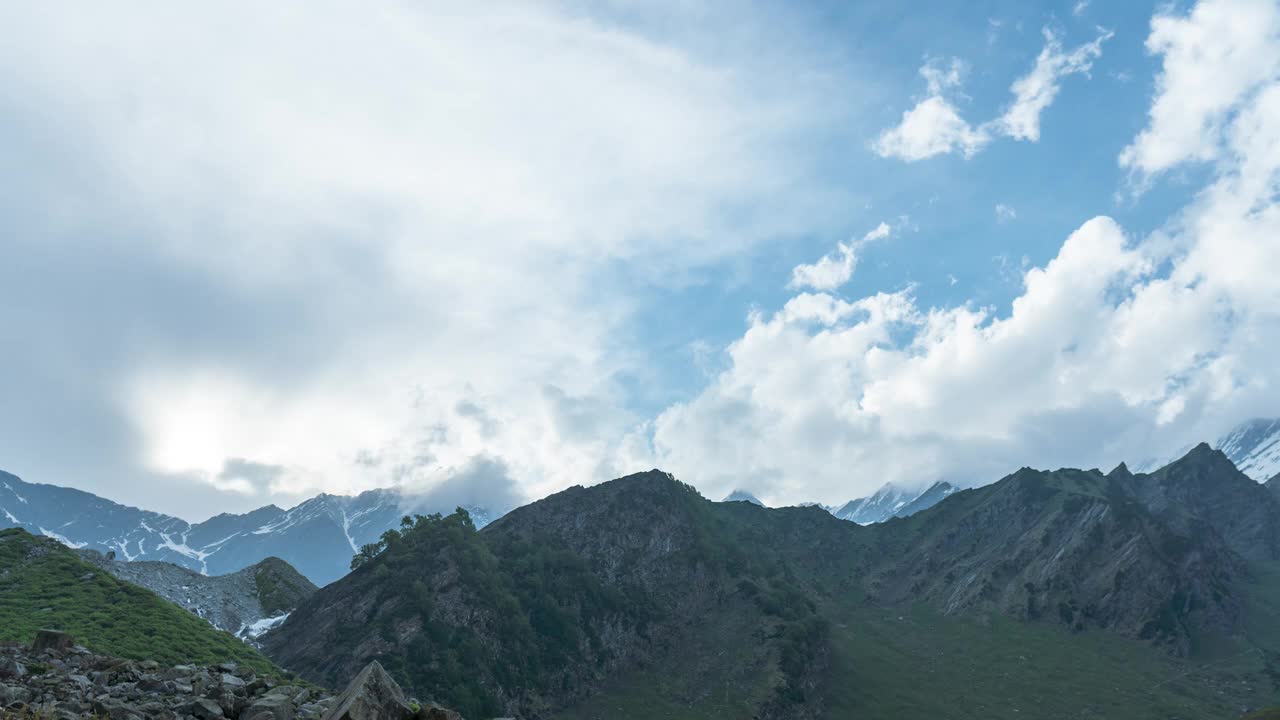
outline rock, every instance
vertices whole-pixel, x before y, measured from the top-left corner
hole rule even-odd
[[[416,713],[408,704],[400,687],[377,661],[372,661],[354,678],[338,699],[334,708],[323,716],[323,720],[410,720]]]
[[[24,665],[15,659],[7,657],[0,659],[0,678],[9,679],[20,679],[26,675],[27,671]]]
[[[71,650],[75,645],[75,638],[68,633],[52,630],[42,629],[37,632],[31,648],[33,653],[38,653],[47,651],[60,652]]]
[[[185,708],[185,712],[201,720],[212,720],[225,717],[223,711],[220,705],[212,699],[204,698],[196,698]]]
[[[292,700],[288,695],[272,692],[258,699],[248,706],[240,716],[245,720],[294,720],[294,708]]]
[[[242,688],[246,685],[245,681],[235,675],[224,672],[221,676],[221,681],[223,685],[232,688]]]

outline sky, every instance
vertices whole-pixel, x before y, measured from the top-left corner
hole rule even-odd
[[[0,469],[190,519],[384,486],[516,502],[658,466],[716,498],[743,487],[771,504],[840,503],[889,483],[982,485],[1021,467],[1103,467],[1162,459],[1251,417],[1280,415],[1280,53],[1280,5],[1271,0],[980,2],[621,2],[230,2],[222,3],[0,4]]]

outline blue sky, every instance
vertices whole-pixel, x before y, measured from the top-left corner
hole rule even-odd
[[[335,3],[109,8],[71,13],[35,6],[0,10],[0,17],[0,351],[0,466],[34,481],[71,485],[188,518],[391,484],[422,490],[452,479],[491,489],[495,467],[513,494],[528,498],[658,465],[716,497],[742,486],[775,503],[849,500],[885,483],[988,482],[1020,466],[1103,465],[1162,457],[1252,416],[1276,414],[1277,299],[1264,270],[1279,259],[1271,105],[1280,70],[1280,12],[1267,0],[1160,3],[681,3],[384,4],[375,11]]]

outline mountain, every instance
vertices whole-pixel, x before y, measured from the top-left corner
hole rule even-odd
[[[316,586],[281,559],[272,557],[233,573],[219,576],[206,576],[184,567],[161,561],[122,562],[89,549],[77,551],[83,559],[121,579],[143,587],[203,618],[215,627],[250,641],[283,621],[292,610],[317,590]]]
[[[737,489],[724,498],[723,502],[747,502],[757,506],[764,507],[764,503],[748,491]]]
[[[1269,491],[1240,474],[1221,453],[1202,446],[1157,472],[1023,469],[986,487],[946,493],[942,501],[909,516],[866,526],[843,521],[816,507],[768,509],[744,502],[713,503],[659,470],[558,493],[477,530],[465,514],[421,519],[368,554],[351,574],[317,592],[262,640],[265,653],[313,682],[337,686],[375,657],[410,691],[439,699],[468,715],[575,720],[672,716],[729,718],[942,717],[966,718],[1229,717],[1280,701],[1280,687],[1271,680],[1280,646],[1280,563],[1270,552],[1280,505]]]
[[[148,590],[122,580],[81,559],[74,551],[51,539],[30,534],[21,528],[0,530],[0,641],[31,642],[38,629],[51,627],[72,633],[88,649],[128,658],[169,663],[212,663],[234,661],[263,672],[280,672],[269,661],[245,643]]]
[[[945,482],[936,482],[921,492],[902,489],[891,483],[886,483],[873,496],[852,500],[842,506],[833,513],[837,517],[864,525],[882,522],[892,517],[905,517],[931,507],[955,491],[955,487]]]
[[[1263,482],[1280,473],[1280,418],[1274,419],[1254,419],[1241,424],[1213,443],[1213,447],[1220,449],[1237,467],[1240,471],[1257,481]]]
[[[319,586],[329,583],[348,572],[351,556],[363,545],[376,541],[383,532],[398,525],[401,518],[418,510],[422,499],[390,489],[371,490],[355,496],[319,495],[288,510],[269,505],[244,514],[220,514],[196,525],[170,516],[121,505],[83,491],[51,485],[29,483],[0,470],[0,527],[20,527],[58,540],[71,547],[114,553],[123,561],[150,560],[169,562],[210,576],[235,572],[273,556],[281,558]],[[487,510],[472,507],[474,521],[482,525],[490,518]]]
[[[1153,473],[1134,476],[1125,484],[1143,506],[1173,528],[1185,529],[1194,522],[1202,522],[1211,527],[1215,535],[1236,553],[1249,560],[1280,560],[1280,523],[1273,494],[1238,469],[1224,452],[1201,443],[1181,459]],[[1127,473],[1122,465],[1117,471]]]
[[[825,662],[819,643],[823,622],[804,590],[796,586],[788,563],[766,538],[805,543],[826,533],[857,529],[817,508],[764,509],[748,502],[712,503],[666,474],[654,470],[588,488],[575,487],[511,512],[478,532],[464,514],[423,519],[343,579],[320,590],[262,640],[268,655],[315,682],[337,686],[375,656],[410,691],[438,699],[468,716],[550,717],[599,691],[608,681],[638,664],[678,657],[681,676],[691,689],[719,688],[740,693],[743,706],[771,718],[800,717]],[[796,556],[794,562],[807,565],[816,558]]]
[[[894,517],[908,517],[934,506],[959,489],[949,483],[943,481],[939,481],[930,486],[894,514]]]
[[[1123,465],[1111,473],[1067,469],[1049,472],[1024,469],[994,484],[954,494],[949,500],[903,521],[884,524],[877,540],[879,553],[897,560],[876,569],[870,587],[880,602],[929,602],[947,614],[997,612],[1024,620],[1048,619],[1077,631],[1102,630],[1156,643],[1185,654],[1193,651],[1196,640],[1210,633],[1231,634],[1240,630],[1247,560],[1236,548],[1260,559],[1265,555],[1252,549],[1269,546],[1280,509],[1261,487],[1239,474],[1223,455],[1204,446],[1153,475],[1131,475]],[[1229,481],[1261,492],[1253,496],[1268,522],[1236,522],[1224,519],[1233,492],[1218,492]],[[1195,505],[1170,506],[1170,497],[1184,497],[1207,487],[1203,500]]]

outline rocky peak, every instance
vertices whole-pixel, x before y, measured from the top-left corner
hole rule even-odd
[[[1190,519],[1206,523],[1225,540],[1232,550],[1249,559],[1280,559],[1280,512],[1274,494],[1240,471],[1223,452],[1202,442],[1181,458],[1152,473],[1133,476],[1122,486],[1151,512],[1180,527],[1186,528]]]

